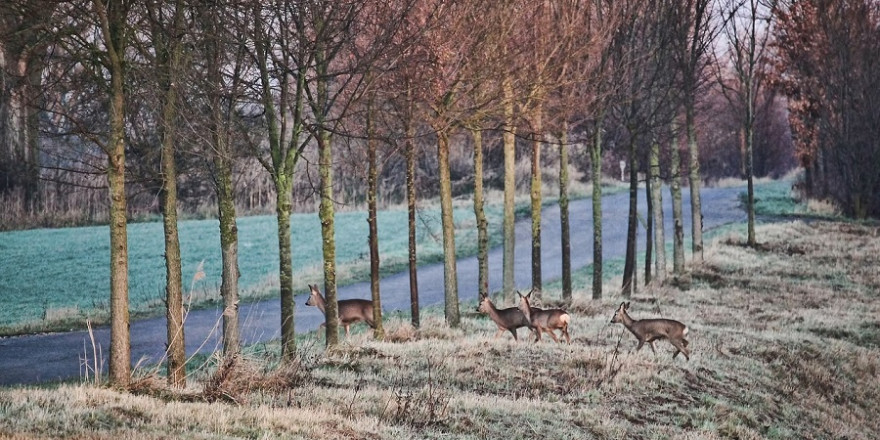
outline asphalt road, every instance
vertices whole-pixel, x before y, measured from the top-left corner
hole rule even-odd
[[[81,358],[86,348],[91,351],[88,332],[83,331],[0,338],[0,385],[31,384],[81,377]],[[276,299],[241,305],[240,312],[243,343],[252,343],[279,338],[280,316],[280,302]],[[745,222],[746,216],[738,201],[744,187],[729,188],[710,188],[701,190],[705,230],[734,222]],[[603,254],[605,259],[623,256],[625,252],[628,193],[603,197]],[[131,322],[132,363],[142,365],[156,362],[161,358],[166,342],[165,317]],[[592,262],[592,211],[590,198],[570,202],[572,266],[575,270]],[[187,352],[214,351],[220,348],[220,309],[193,310],[188,316],[185,325]],[[561,277],[561,244],[558,206],[544,208],[542,216],[542,277],[545,283]],[[516,223],[516,286],[527,290],[531,284],[530,219]],[[409,310],[409,273],[403,272],[383,278],[381,284],[383,310]],[[419,267],[418,275],[421,306],[443,303],[443,263]],[[317,308],[304,306],[309,288],[297,285],[295,321],[297,333],[313,330],[324,320]],[[478,269],[475,257],[457,260],[460,301],[476,300]],[[501,290],[501,277],[502,251],[501,247],[490,250],[490,291]],[[369,282],[363,282],[339,288],[339,299],[369,297]],[[94,335],[106,360],[109,348],[109,328],[95,328]],[[671,238],[671,208],[668,192],[664,192],[664,205],[666,237]],[[689,193],[684,189],[685,234],[690,235]],[[640,195],[640,212],[646,212],[643,190]],[[643,249],[643,238],[638,245]]]

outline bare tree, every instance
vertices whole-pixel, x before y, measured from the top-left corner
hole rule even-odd
[[[232,170],[236,156],[232,132],[239,125],[236,95],[241,95],[245,82],[243,51],[225,36],[225,29],[235,26],[233,18],[242,11],[237,3],[226,4],[224,9],[213,0],[203,0],[195,4],[197,37],[204,55],[204,65],[193,72],[196,76],[193,82],[205,97],[201,110],[206,113],[205,134],[199,136],[207,146],[207,156],[218,204],[219,228],[221,252],[221,280],[220,293],[223,300],[223,352],[225,356],[235,356],[240,352],[239,301],[238,231],[236,218],[235,191]]]
[[[705,71],[710,60],[709,53],[718,30],[718,26],[712,19],[714,0],[686,0],[680,3],[680,12],[677,30],[679,37],[679,49],[677,53],[677,60],[681,77],[681,96],[685,119],[685,131],[688,149],[688,180],[690,185],[692,226],[692,248],[694,261],[701,262],[703,258],[703,247],[702,230],[703,224],[700,192],[701,180],[695,117],[698,93],[705,83]]]
[[[720,59],[714,63],[718,70],[717,76],[723,93],[729,104],[739,111],[740,134],[744,173],[747,180],[747,201],[746,206],[748,221],[747,244],[752,247],[756,246],[755,227],[755,209],[753,157],[757,100],[765,82],[768,61],[765,55],[768,47],[768,41],[771,34],[771,12],[775,7],[776,0],[730,0],[722,6],[722,16],[729,18],[725,21],[724,33],[727,38],[727,55],[728,67],[732,74],[729,79],[722,70]]]
[[[157,125],[158,139],[161,145],[160,196],[164,231],[166,271],[167,371],[168,384],[175,387],[185,387],[186,381],[185,363],[186,359],[183,314],[183,300],[180,247],[177,220],[178,196],[177,191],[176,136],[179,112],[179,87],[183,72],[184,42],[185,29],[183,0],[177,0],[167,8],[153,0],[145,5],[149,21],[149,42],[156,52],[143,54],[152,58],[155,80],[161,95],[161,123]]]
[[[39,138],[39,113],[42,107],[41,90],[45,59],[50,42],[50,36],[45,26],[58,6],[57,2],[48,0],[27,1],[10,0],[0,4],[0,142],[4,147],[0,160],[0,194],[18,186],[23,188],[25,203],[32,210],[37,209],[40,201],[39,181],[40,177]]]

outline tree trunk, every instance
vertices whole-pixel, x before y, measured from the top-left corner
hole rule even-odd
[[[295,309],[293,281],[293,268],[291,238],[291,226],[290,221],[292,209],[292,177],[286,173],[281,172],[274,176],[276,191],[276,207],[277,229],[279,256],[279,276],[281,335],[281,354],[284,362],[293,361],[296,355],[295,328]]]
[[[646,209],[648,213],[646,217],[645,237],[646,241],[645,249],[644,282],[646,286],[651,283],[652,277],[653,238],[654,230],[653,205],[651,179],[647,176],[645,183]]]
[[[478,279],[478,299],[481,300],[487,297],[489,293],[488,289],[489,277],[488,252],[489,239],[488,238],[488,221],[484,209],[483,168],[483,157],[482,134],[481,128],[471,129],[474,145],[474,209],[477,228],[478,260],[478,266],[479,270]]]
[[[684,273],[684,242],[683,219],[682,203],[680,161],[680,149],[678,143],[677,128],[673,126],[673,140],[671,148],[670,171],[671,176],[670,191],[672,199],[673,219],[673,273],[679,275]]]
[[[236,211],[234,201],[235,192],[232,177],[232,154],[228,129],[229,123],[228,114],[224,107],[222,68],[223,64],[222,44],[217,33],[218,24],[216,16],[216,8],[205,7],[201,12],[201,25],[208,32],[209,38],[205,41],[207,92],[211,115],[210,125],[216,195],[218,203],[219,226],[221,253],[221,279],[220,294],[223,301],[224,310],[222,315],[223,353],[226,358],[240,354],[239,305],[239,294],[238,281],[240,276],[238,262],[238,244]]]
[[[110,79],[109,125],[108,141],[105,151],[108,157],[108,167],[107,174],[110,202],[109,212],[110,248],[110,328],[111,334],[109,360],[109,379],[112,384],[119,387],[126,387],[130,384],[131,370],[130,327],[128,279],[127,212],[127,204],[125,188],[125,104],[126,100],[125,83],[125,62],[127,15],[126,5],[115,3],[108,3],[105,10],[100,2],[93,3],[96,14],[102,18]]]
[[[408,110],[405,122],[406,142],[405,146],[406,160],[406,181],[408,224],[408,259],[410,290],[411,320],[413,327],[418,328],[420,325],[417,269],[416,213],[416,172],[415,174],[417,150],[414,140],[415,134],[412,122],[413,109],[411,92],[408,91]]]
[[[42,23],[57,6],[55,2],[38,1],[20,5],[14,4],[0,8],[0,14],[8,14],[5,20],[0,20],[0,35],[9,36],[0,47],[0,121],[0,169],[9,173],[4,177],[8,180],[0,185],[0,190],[7,186],[23,188],[25,210],[36,210],[40,208],[39,118],[41,113],[43,61],[47,50]]]
[[[220,293],[224,303],[223,320],[223,352],[225,357],[236,356],[240,351],[240,338],[238,317],[239,297],[238,281],[240,276],[238,264],[238,245],[236,211],[234,201],[234,186],[232,178],[232,166],[231,161],[226,155],[229,151],[219,152],[229,148],[228,141],[225,136],[221,136],[219,147],[223,149],[215,153],[215,165],[217,176],[217,188],[221,253],[221,284]]]
[[[449,163],[449,144],[448,133],[443,129],[438,132],[438,162],[440,182],[441,220],[442,219],[444,262],[445,319],[450,327],[458,327],[460,323],[459,306],[458,302],[454,229],[450,168]]]
[[[654,220],[653,236],[655,253],[655,279],[661,283],[665,280],[666,272],[665,235],[664,218],[662,198],[662,181],[660,177],[660,144],[655,138],[652,142],[650,154],[650,168],[651,196],[652,204],[651,215]]]
[[[181,67],[182,52],[179,40],[166,41],[160,34],[156,43],[158,82],[163,94],[162,122],[158,128],[161,141],[161,188],[160,197],[163,222],[166,268],[167,374],[167,379],[170,386],[180,388],[186,387],[186,378],[185,363],[186,359],[183,314],[183,306],[181,258],[178,230],[177,205],[177,176],[175,156],[176,126],[178,99],[176,78]],[[180,30],[182,26],[182,2],[177,2],[173,29]],[[154,34],[159,34],[163,29],[159,28]]]
[[[559,149],[560,162],[559,183],[559,199],[561,230],[562,297],[565,304],[571,304],[572,298],[571,257],[570,234],[569,205],[568,184],[569,186],[569,163],[567,139],[567,124],[563,122],[563,127],[560,138]]]
[[[368,169],[368,210],[370,267],[370,281],[374,326],[374,338],[378,340],[384,340],[384,330],[382,316],[380,289],[380,268],[377,217],[377,194],[378,188],[377,141],[373,135],[372,105],[368,102],[366,118]]]
[[[698,262],[703,262],[703,241],[702,236],[703,218],[701,208],[701,178],[699,160],[699,153],[696,135],[693,100],[691,100],[686,110],[686,117],[689,159],[689,183],[691,195],[692,235],[692,241],[693,261]]]
[[[745,134],[744,138],[745,142],[745,168],[747,179],[747,200],[748,236],[747,240],[748,246],[754,248],[757,244],[756,240],[755,225],[754,175],[753,156],[754,134],[754,88],[751,80],[745,81],[747,89]],[[754,10],[752,13],[754,18]]]
[[[629,144],[629,204],[627,230],[627,237],[625,262],[621,295],[625,298],[630,298],[635,291],[637,282],[636,277],[636,250],[638,215],[638,186],[637,159],[635,150],[636,140],[631,137]]]
[[[601,178],[602,138],[602,116],[597,124],[591,149],[590,148],[591,161],[592,201],[593,227],[593,270],[592,299],[597,300],[602,298],[602,274],[603,270],[602,251],[602,201]]]
[[[514,94],[511,79],[507,78],[503,85],[505,101],[504,106],[504,125],[502,129],[504,165],[504,188],[503,251],[503,297],[511,301],[516,301],[515,294],[515,200],[516,185],[515,178],[516,159],[514,113]]]
[[[541,210],[542,206],[541,181],[541,158],[540,160],[542,141],[542,105],[536,105],[534,121],[534,136],[531,155],[531,183],[530,188],[531,210],[531,254],[532,283],[533,299],[541,301],[542,279],[541,256]]]
[[[319,216],[321,224],[324,283],[326,307],[325,312],[326,334],[326,343],[327,347],[338,345],[338,331],[339,327],[335,259],[335,212],[333,204],[332,165],[332,154],[330,136],[328,131],[321,129],[318,136],[319,156],[319,166],[321,197],[319,212]]]

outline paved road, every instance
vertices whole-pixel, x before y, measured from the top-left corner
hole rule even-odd
[[[22,336],[0,339],[0,385],[29,384],[80,377],[80,359],[88,342],[88,334],[83,331]],[[279,338],[280,307],[278,299],[242,305],[240,312],[243,342],[251,343]],[[628,193],[606,196],[603,200],[603,253],[605,259],[623,256],[625,252]],[[745,189],[737,188],[709,188],[702,191],[704,230],[734,222],[743,222],[747,218],[739,203],[739,195]],[[151,363],[160,359],[166,342],[165,317],[133,322],[131,326],[132,361],[136,364],[140,362]],[[572,264],[574,270],[592,262],[592,227],[591,200],[583,199],[570,203]],[[216,350],[220,346],[219,309],[191,311],[186,322],[187,353]],[[558,205],[544,209],[542,217],[542,275],[545,282],[561,278],[561,247]],[[516,223],[516,285],[526,290],[531,283],[530,219]],[[409,310],[409,280],[407,272],[384,277],[381,282],[383,310]],[[443,263],[420,267],[418,273],[420,299],[423,306],[443,303]],[[457,265],[460,297],[462,301],[476,300],[478,269],[475,257],[460,259]],[[297,286],[301,293],[296,298],[296,331],[302,332],[314,329],[324,320],[317,308],[304,306],[306,286]],[[501,290],[502,248],[490,250],[490,291]],[[340,287],[338,294],[340,299],[369,297],[369,282]],[[105,359],[108,352],[109,328],[96,328],[94,336],[101,346]],[[690,234],[689,194],[684,192],[685,233]],[[666,231],[671,231],[671,207],[665,199]],[[640,193],[641,212],[646,212],[643,192]]]

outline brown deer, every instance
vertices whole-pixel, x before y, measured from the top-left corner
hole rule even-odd
[[[527,295],[523,295],[519,292],[517,292],[520,298],[519,309],[529,321],[536,334],[535,342],[540,341],[542,332],[547,332],[555,342],[560,342],[554,332],[557,329],[561,330],[561,335],[565,336],[567,342],[570,344],[570,337],[568,330],[570,319],[570,315],[565,311],[561,309],[543,309],[532,307],[530,303],[530,297],[532,292],[530,291]]]
[[[522,312],[516,307],[501,309],[497,309],[487,296],[480,301],[477,311],[481,313],[488,314],[498,327],[498,330],[495,335],[494,340],[506,330],[513,335],[514,339],[518,341],[517,329],[521,327],[529,327],[531,330],[531,324]]]
[[[688,327],[680,322],[669,319],[650,319],[634,320],[627,313],[630,303],[626,302],[620,304],[611,320],[611,323],[621,323],[631,332],[635,335],[639,342],[636,351],[640,350],[647,341],[656,356],[656,351],[652,341],[660,339],[668,339],[671,344],[677,349],[673,356],[673,360],[679,353],[683,353],[687,360],[689,360],[689,351],[687,347],[689,343],[685,338],[688,332]]]
[[[375,328],[373,317],[372,301],[361,299],[338,300],[338,310],[339,322],[344,326],[346,337],[350,337],[350,325],[360,321],[366,322],[371,328]],[[325,308],[326,302],[316,285],[309,285],[310,289],[310,296],[304,305],[317,307],[326,316]],[[323,322],[319,328],[326,326]]]

